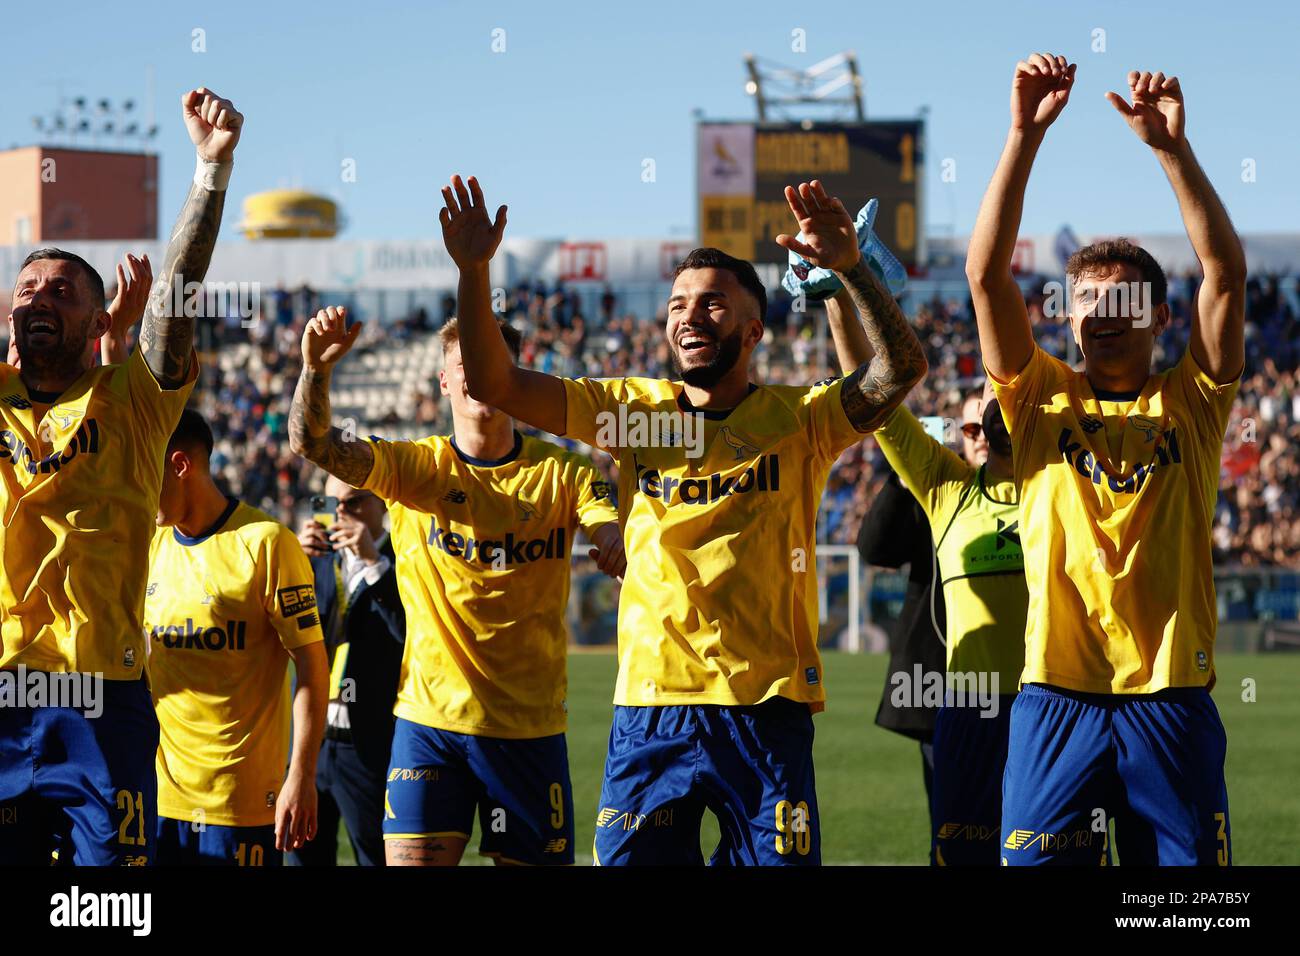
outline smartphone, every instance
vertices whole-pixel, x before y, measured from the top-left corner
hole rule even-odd
[[[313,520],[329,529],[334,523],[338,501],[337,497],[321,495],[311,496],[310,504]]]

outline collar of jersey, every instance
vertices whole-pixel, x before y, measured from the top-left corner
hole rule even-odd
[[[478,467],[495,467],[503,465],[515,460],[520,454],[522,446],[522,434],[515,429],[514,433],[515,439],[512,450],[505,456],[495,460],[476,458],[463,452],[456,443],[454,436],[450,437],[450,443],[457,456],[466,463]]]
[[[65,392],[50,392],[33,389],[28,389],[28,395],[30,400],[37,404],[44,404],[51,405],[56,404]]]
[[[228,505],[218,518],[211,526],[198,536],[187,536],[181,533],[178,528],[173,528],[174,540],[181,545],[189,547],[196,545],[206,540],[219,531],[229,519],[239,504],[239,500],[227,495]]]
[[[1077,373],[1069,383],[1069,395],[1077,418],[1091,417],[1099,421],[1105,421],[1100,401],[1133,401],[1130,412],[1156,421],[1149,413],[1150,407],[1163,382],[1163,375],[1150,375],[1143,388],[1130,399],[1132,393],[1094,390],[1085,373]],[[1085,432],[1080,436],[1083,443],[1092,453],[1104,473],[1120,482],[1127,481],[1135,472],[1140,462],[1130,429],[1126,428],[1122,443],[1122,460],[1117,464],[1112,461],[1104,429],[1099,429],[1092,435]],[[1158,448],[1168,425],[1168,412],[1163,402],[1158,420],[1160,437],[1155,444]]]
[[[684,389],[678,393],[677,402],[680,409],[685,412],[699,414],[708,420],[724,420],[734,411],[736,406],[726,409],[702,409],[696,407],[687,399]],[[754,393],[758,388],[757,384],[750,382],[746,398]]]
[[[986,465],[981,465],[978,470],[977,475],[977,479],[981,495],[990,502],[1002,506],[1018,506],[1019,500],[1018,489],[1015,485],[1013,479],[1006,479],[1002,481],[995,482],[997,485],[1011,483],[1014,494],[1014,500],[1007,502],[1001,501],[992,497],[987,490],[986,473]]]

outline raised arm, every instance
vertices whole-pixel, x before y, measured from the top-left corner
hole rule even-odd
[[[1034,338],[1023,296],[1012,274],[1011,264],[1023,210],[1024,196],[1032,164],[1046,131],[1067,103],[1077,67],[1060,56],[1034,54],[1017,64],[1011,94],[1011,126],[1001,157],[981,203],[967,251],[966,271],[976,316],[984,363],[993,377],[1007,381],[1023,370],[1034,352]]]
[[[854,372],[859,366],[870,362],[874,354],[857,314],[852,297],[846,288],[842,287],[825,303],[829,328],[842,374],[848,375]]]
[[[343,432],[332,424],[329,387],[334,365],[349,351],[360,333],[363,323],[357,322],[349,329],[346,325],[346,309],[331,307],[321,310],[306,325],[302,342],[303,366],[294,394],[288,420],[290,449],[353,487],[361,487],[373,467],[373,452],[369,444]]]
[[[1199,290],[1189,347],[1198,365],[1219,384],[1233,381],[1241,374],[1244,364],[1244,326],[1246,267],[1244,251],[1227,212],[1192,151],[1185,134],[1184,101],[1178,78],[1132,70],[1127,76],[1131,103],[1112,91],[1106,96],[1139,138],[1153,150],[1173,188],[1186,231],[1205,276]]]
[[[106,365],[124,362],[129,354],[129,339],[130,329],[141,320],[147,307],[152,283],[152,269],[147,255],[137,257],[129,253],[126,256],[126,269],[119,263],[116,268],[117,291],[107,310],[111,319],[111,325],[101,338],[101,364]]]
[[[182,95],[183,117],[199,158],[195,178],[173,231],[149,301],[138,343],[145,360],[163,389],[179,388],[186,380],[194,333],[195,316],[174,313],[174,288],[203,282],[215,246],[235,148],[241,133],[244,118],[231,103],[202,87]]]
[[[860,432],[872,431],[899,405],[910,389],[923,379],[928,369],[921,345],[892,295],[875,276],[862,255],[853,221],[838,198],[829,197],[818,180],[785,190],[785,195],[806,241],[782,233],[775,240],[786,249],[796,252],[813,264],[837,272],[862,320],[862,330],[874,354],[855,368],[841,388],[841,398],[847,417]]]
[[[441,189],[445,204],[439,215],[445,246],[459,268],[458,313],[461,351],[467,388],[472,397],[515,418],[556,435],[566,433],[566,401],[563,383],[555,376],[518,367],[512,357],[492,312],[489,264],[501,240],[506,222],[506,205],[499,208],[494,222],[488,215],[480,185],[474,176],[465,183],[459,175],[452,177],[451,186]]]

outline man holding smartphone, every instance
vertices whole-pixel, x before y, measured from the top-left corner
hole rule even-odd
[[[353,488],[330,475],[323,494],[311,499],[311,517],[302,524],[298,539],[312,563],[321,618],[331,659],[329,700],[325,735],[317,766],[318,836],[290,856],[291,865],[335,866],[340,820],[345,824],[358,866],[385,865],[382,827],[384,790],[395,721],[394,710],[405,638],[405,613],[399,597],[393,548],[385,525],[386,505],[375,493]]]

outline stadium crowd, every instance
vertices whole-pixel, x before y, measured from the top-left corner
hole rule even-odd
[[[1246,372],[1226,438],[1214,542],[1216,563],[1223,565],[1300,567],[1300,458],[1290,451],[1300,442],[1300,319],[1280,287],[1282,276],[1253,276],[1248,288]],[[285,422],[300,366],[299,345],[306,319],[327,301],[305,286],[295,291],[276,290],[249,329],[234,321],[211,327],[222,342],[253,341],[256,358],[244,367],[225,369],[206,363],[199,402],[218,436],[212,467],[235,495],[292,524],[305,496],[318,491],[323,479],[313,466],[288,451]],[[607,290],[600,298],[596,317],[587,318],[574,291],[525,283],[509,291],[506,315],[524,334],[523,363],[543,371],[566,376],[672,376],[662,316],[642,317],[619,310],[617,296]],[[959,421],[961,397],[982,379],[977,337],[969,300],[938,296],[917,303],[910,295],[904,304],[927,351],[930,375],[907,399],[914,412]],[[844,453],[828,480],[819,527],[824,542],[852,544],[862,518],[885,475],[884,457],[870,438]],[[777,300],[755,372],[760,380],[797,385],[822,378],[836,370],[817,366],[815,323],[822,312],[791,313],[789,298]],[[1186,347],[1195,277],[1171,276],[1169,291],[1173,321],[1157,343],[1156,366],[1166,368]],[[372,349],[386,338],[399,342],[434,331],[455,310],[454,298],[443,296],[436,317],[423,308],[395,322],[371,321],[357,350]],[[1029,294],[1029,309],[1040,344],[1058,357],[1078,359],[1066,325],[1044,315],[1045,297]],[[433,381],[410,397],[415,423],[432,434],[450,429],[449,415]],[[363,423],[377,434],[400,420],[390,415],[389,420]],[[1045,278],[1025,283],[1030,288],[1043,288]],[[601,467],[613,467],[604,455]]]

